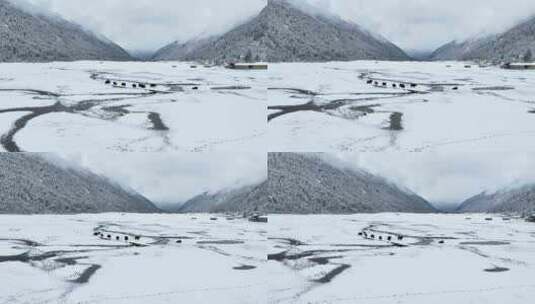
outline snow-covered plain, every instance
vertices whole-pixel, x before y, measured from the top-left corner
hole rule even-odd
[[[195,151],[265,151],[266,115],[266,104],[265,71],[235,71],[222,68],[173,62],[151,63],[127,62],[87,62],[32,64],[0,64],[0,132],[2,136],[2,149],[10,151],[50,152],[55,151]]]
[[[480,67],[474,64],[459,62],[391,62],[358,61],[354,62],[312,63],[287,63],[270,65],[268,99],[270,121],[268,125],[268,139],[270,152],[329,151],[505,151],[535,149],[535,72],[503,70],[497,67]]]
[[[239,218],[231,219],[219,215],[217,220],[210,220],[211,215],[166,215],[105,214],[101,215],[45,216],[0,216],[0,303],[354,303],[528,303],[535,295],[535,225],[519,220],[495,216],[488,222],[485,215],[428,215],[394,214],[330,216],[270,216],[268,224],[254,223]],[[132,240],[140,246],[129,244]]]
[[[257,303],[268,298],[270,292],[287,286],[293,276],[290,270],[277,263],[269,263],[266,258],[269,247],[265,233],[265,225],[252,223],[242,219],[227,220],[224,216],[213,222],[210,215],[185,216],[177,215],[132,215],[109,214],[103,215],[59,216],[0,216],[0,303]],[[105,237],[93,236],[94,232],[102,232]],[[273,282],[273,277],[280,277],[281,281]],[[141,246],[129,245],[133,241]],[[135,236],[142,236],[136,241]]]
[[[271,151],[277,152],[342,151],[490,151],[535,150],[535,73],[531,71],[514,71],[491,67],[485,67],[459,62],[391,62],[358,61],[351,62],[271,64],[268,71],[236,71],[223,68],[172,62],[146,63],[86,62],[35,64],[0,64],[0,131],[2,135],[2,149],[32,151],[84,150],[139,151]],[[131,86],[140,83],[157,85],[143,88]],[[103,83],[107,79],[115,81],[117,85]]]

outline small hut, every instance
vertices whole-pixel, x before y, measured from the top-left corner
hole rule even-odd
[[[264,223],[268,223],[268,218],[263,216],[258,215],[254,215],[249,218],[250,223],[251,222]]]

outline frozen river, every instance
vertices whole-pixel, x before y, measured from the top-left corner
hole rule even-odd
[[[528,71],[514,71],[455,62],[389,62],[358,61],[352,62],[271,64],[268,71],[239,71],[181,63],[139,63],[90,62],[31,64],[0,64],[0,121],[1,149],[11,151],[180,151],[270,151],[274,152],[347,151],[503,151],[535,149],[535,73]]]
[[[68,63],[26,64],[0,64],[0,128],[2,149],[9,151],[49,152],[56,151],[136,151],[141,152],[178,151],[193,152],[216,151],[264,151],[264,137],[266,130],[266,92],[264,75],[260,72],[241,73],[219,67],[193,66],[184,63],[84,62]]]
[[[406,303],[528,303],[535,295],[535,225],[519,220],[494,216],[490,221],[483,215],[428,215],[394,214],[332,216],[270,216],[267,224],[249,222],[243,219],[208,215],[146,215],[104,214],[99,215],[45,216],[0,216],[0,303]]]
[[[332,151],[469,151],[502,151],[535,149],[535,73],[528,71],[517,71],[505,70],[495,67],[483,67],[457,62],[387,62],[359,61],[355,62],[271,64],[269,72],[268,104],[269,108],[268,140],[270,152]]]

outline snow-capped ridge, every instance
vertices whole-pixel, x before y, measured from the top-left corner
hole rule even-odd
[[[263,10],[254,18],[218,37],[200,44],[196,42],[183,44],[171,44],[159,50],[153,59],[157,60],[210,61],[221,63],[235,61],[278,62],[305,62],[344,61],[364,59],[383,60],[406,60],[410,58],[402,50],[384,38],[370,32],[355,24],[324,12],[320,12],[311,6],[283,0],[271,0]],[[189,51],[183,53],[184,48]]]
[[[161,212],[158,208],[147,199],[135,191],[127,189],[108,179],[67,163],[59,166],[60,160],[53,161],[49,158],[33,154],[5,154],[0,156],[0,203],[0,213],[9,214],[62,214],[85,213],[122,212],[134,212],[138,213]]]
[[[482,60],[495,63],[512,62],[534,61],[535,59],[531,54],[535,53],[535,16],[526,19],[511,28],[500,33],[491,33],[483,32],[462,42],[451,42],[444,45],[437,49],[431,56],[431,60]]]
[[[4,24],[0,29],[0,40],[5,43],[0,43],[0,62],[38,62],[61,61],[90,60],[108,60],[121,61],[133,59],[127,52],[104,36],[89,30],[56,14],[44,11],[39,8],[23,2],[14,2],[7,0],[0,0],[0,23]]]
[[[535,213],[535,184],[514,184],[509,187],[493,192],[486,191],[472,197],[463,202],[456,211],[460,212],[475,212],[498,213],[515,213],[525,215],[527,215]]]

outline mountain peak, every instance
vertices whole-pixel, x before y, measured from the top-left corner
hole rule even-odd
[[[289,4],[287,0],[268,0],[267,6],[282,5]]]
[[[302,62],[346,61],[359,60],[408,60],[409,56],[392,43],[381,37],[364,30],[356,24],[345,21],[339,17],[330,15],[312,6],[289,0],[268,0],[267,6],[260,12],[258,16],[217,38],[198,45],[167,46],[160,50],[155,57],[156,60],[167,59],[191,61],[198,60],[206,60],[222,63],[232,61]]]
[[[267,7],[274,6],[292,6],[292,4],[287,0],[268,0]]]

